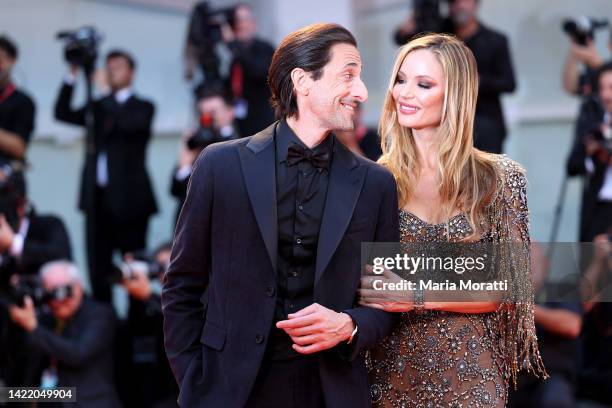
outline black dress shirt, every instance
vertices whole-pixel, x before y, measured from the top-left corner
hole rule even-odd
[[[318,239],[325,203],[329,178],[329,165],[325,168],[314,167],[309,161],[303,160],[294,165],[289,165],[286,160],[289,147],[293,144],[306,148],[284,120],[280,122],[275,136],[276,152],[276,179],[278,226],[277,301],[274,322],[287,319],[288,314],[296,312],[313,303],[313,293]],[[291,348],[292,342],[287,334],[273,326],[268,347],[268,356],[275,360],[296,358],[300,355]],[[331,161],[333,139],[329,137],[311,149],[313,153],[320,152],[328,152]]]

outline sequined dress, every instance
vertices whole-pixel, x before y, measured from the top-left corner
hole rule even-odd
[[[546,376],[537,347],[533,317],[532,301],[509,310],[501,308],[494,312],[479,314],[466,314],[428,310],[422,313],[409,312],[401,314],[399,323],[391,334],[366,357],[370,371],[371,395],[374,407],[501,407],[506,405],[508,384],[521,366]],[[526,180],[523,169],[515,162],[500,155],[497,162],[498,175],[498,192],[488,211],[488,221],[479,236],[481,242],[518,242],[523,253],[508,256],[517,267],[508,269],[507,277],[513,279],[513,290],[530,293],[528,213],[526,195]],[[408,211],[400,210],[401,242],[419,242],[458,241],[474,232],[466,216],[462,212],[443,224],[429,224]]]

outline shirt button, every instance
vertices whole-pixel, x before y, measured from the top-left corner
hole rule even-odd
[[[258,345],[259,344],[263,343],[264,339],[264,336],[260,334],[257,334],[255,337],[255,341]]]
[[[271,286],[266,289],[266,295],[270,297],[273,297],[275,294],[275,288]]]
[[[301,212],[304,208],[302,204],[299,204],[298,207],[298,208]]]
[[[300,273],[296,270],[292,270],[290,273],[291,276],[293,277],[297,277],[299,274]]]
[[[302,242],[301,238],[297,238],[296,241],[297,244],[301,244]]]
[[[295,306],[293,303],[290,303],[288,306],[290,310],[293,310]]]

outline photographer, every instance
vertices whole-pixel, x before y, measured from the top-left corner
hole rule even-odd
[[[55,216],[37,214],[27,198],[25,181],[23,173],[14,167],[0,164],[0,304],[0,349],[11,350],[11,353],[3,353],[0,359],[0,379],[11,385],[25,385],[26,363],[29,354],[23,347],[22,333],[9,323],[7,304],[14,302],[15,292],[20,292],[14,285],[19,279],[22,286],[28,283],[30,278],[35,277],[43,263],[59,259],[71,259],[71,250],[68,235],[63,222]]]
[[[563,31],[567,33],[571,40],[568,52],[563,68],[562,78],[563,88],[569,93],[573,95],[586,96],[597,90],[597,71],[603,65],[604,61],[597,50],[594,40],[596,30],[604,27],[608,25],[607,20],[596,20],[583,16],[577,19],[568,19],[563,22]],[[612,52],[612,36],[607,45]]]
[[[274,47],[256,36],[257,27],[251,6],[241,3],[234,7],[222,9],[212,9],[205,0],[196,5],[191,16],[185,49],[186,69],[186,79],[193,79],[196,66],[200,66],[206,85],[224,83],[231,92],[236,111],[236,116],[242,136],[249,136],[270,125],[275,119],[269,102],[270,94],[267,84],[267,75],[274,51]],[[227,75],[219,71],[221,62],[216,49],[222,42],[231,53],[230,69]]]
[[[63,222],[57,217],[50,215],[38,215],[27,198],[25,181],[23,173],[5,165],[0,167],[0,273],[5,279],[14,274],[36,275],[44,263],[58,259],[71,259],[71,252],[69,238]]]
[[[30,97],[16,88],[12,81],[11,73],[18,56],[18,50],[15,44],[8,38],[0,35],[0,164],[9,162],[14,160],[25,161],[26,150],[34,127],[35,105]]]
[[[119,377],[120,393],[125,406],[146,408],[177,407],[178,388],[173,376],[165,353],[163,341],[163,319],[160,295],[160,284],[170,259],[170,244],[166,243],[156,249],[151,257],[140,259],[130,254],[125,257],[125,262],[122,266],[124,275],[123,284],[129,295],[129,311],[127,321],[122,325],[121,336],[125,339],[121,352]]]
[[[251,6],[244,4],[239,4],[233,11],[229,24],[222,25],[222,36],[233,57],[228,80],[236,108],[236,114],[241,136],[250,136],[274,122],[274,116],[269,101],[271,95],[267,83],[267,75],[274,51],[274,46],[256,37],[257,26]]]
[[[449,16],[443,20],[440,16],[439,31],[453,34],[464,41],[466,45],[473,53],[476,60],[479,77],[479,88],[474,127],[474,146],[482,150],[494,153],[501,153],[503,149],[503,142],[507,133],[500,100],[501,94],[514,92],[516,88],[516,82],[507,38],[501,33],[491,29],[478,20],[477,13],[480,0],[448,0],[449,8]],[[395,40],[398,45],[403,45],[421,30],[413,17],[408,17],[406,21],[395,33]],[[431,2],[423,1],[421,7]]]
[[[13,304],[10,309],[11,319],[27,333],[27,341],[32,350],[43,353],[45,359],[40,361],[44,370],[42,375],[44,387],[77,387],[78,407],[119,407],[120,405],[115,389],[113,375],[113,345],[115,329],[115,318],[111,307],[94,301],[84,296],[80,273],[74,264],[66,261],[55,261],[44,265],[40,272],[42,284],[49,297],[47,304],[51,312],[38,317],[31,298],[26,296],[23,308]]]
[[[192,166],[199,153],[207,146],[213,143],[240,138],[241,134],[236,125],[234,108],[230,98],[224,88],[220,85],[211,85],[203,84],[196,89],[197,111],[199,118],[199,127],[185,134],[181,141],[178,166],[173,170],[171,184],[171,194],[178,200],[176,219],[177,219],[185,199]]]
[[[583,175],[585,182],[583,190],[580,227],[580,242],[590,242],[597,235],[606,231],[612,218],[612,71],[612,61],[601,66],[597,74],[598,91],[597,98],[593,98],[590,102],[583,104],[579,118],[576,124],[574,144],[567,163],[567,172],[569,176]]]
[[[79,208],[85,212],[87,236],[93,231],[93,242],[87,250],[90,275],[94,297],[99,300],[110,301],[111,293],[108,275],[112,269],[111,264],[113,252],[118,249],[123,253],[146,248],[146,235],[150,216],[158,211],[150,179],[146,169],[146,150],[150,140],[154,108],[153,103],[135,96],[132,86],[135,69],[135,61],[127,52],[116,50],[107,54],[105,70],[111,94],[94,102],[94,159],[85,161],[81,182]],[[85,108],[73,109],[71,104],[77,67],[71,64],[71,71],[60,91],[55,107],[55,116],[58,120],[75,125],[85,126],[86,115]],[[94,189],[95,203],[94,218],[88,212],[87,198],[92,196],[90,189]],[[86,177],[92,167],[95,172],[95,184],[91,186]]]
[[[564,64],[562,81],[564,90],[573,95],[589,95],[592,91],[596,90],[596,83],[597,71],[604,62],[597,50],[592,39],[589,39],[586,45],[581,45],[572,41]],[[582,67],[584,67],[583,72],[580,72]]]

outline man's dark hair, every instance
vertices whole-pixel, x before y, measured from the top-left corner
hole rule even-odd
[[[18,56],[18,51],[17,47],[13,41],[8,37],[4,35],[0,35],[0,49],[4,50],[12,59],[16,60]]]
[[[608,61],[598,68],[597,73],[597,85],[599,88],[599,82],[602,76],[606,73],[612,71],[612,61]]]
[[[294,89],[290,73],[296,68],[300,68],[309,73],[314,80],[320,79],[322,75],[324,66],[331,60],[331,49],[333,45],[343,43],[350,44],[357,47],[357,43],[353,35],[345,28],[336,24],[312,24],[290,34],[283,40],[274,54],[268,73],[268,82],[271,92],[271,103],[277,119],[288,117],[298,116],[297,100],[293,90]]]
[[[123,58],[127,61],[129,65],[131,70],[135,70],[136,66],[135,59],[126,51],[118,49],[113,49],[115,50],[111,50],[107,55],[106,60],[107,64],[109,60],[116,58]]]
[[[233,106],[233,100],[231,95],[227,88],[223,84],[219,83],[212,83],[210,84],[201,84],[197,86],[194,90],[194,95],[197,101],[201,101],[201,100],[214,97],[218,97],[222,98],[225,104],[229,106]]]

